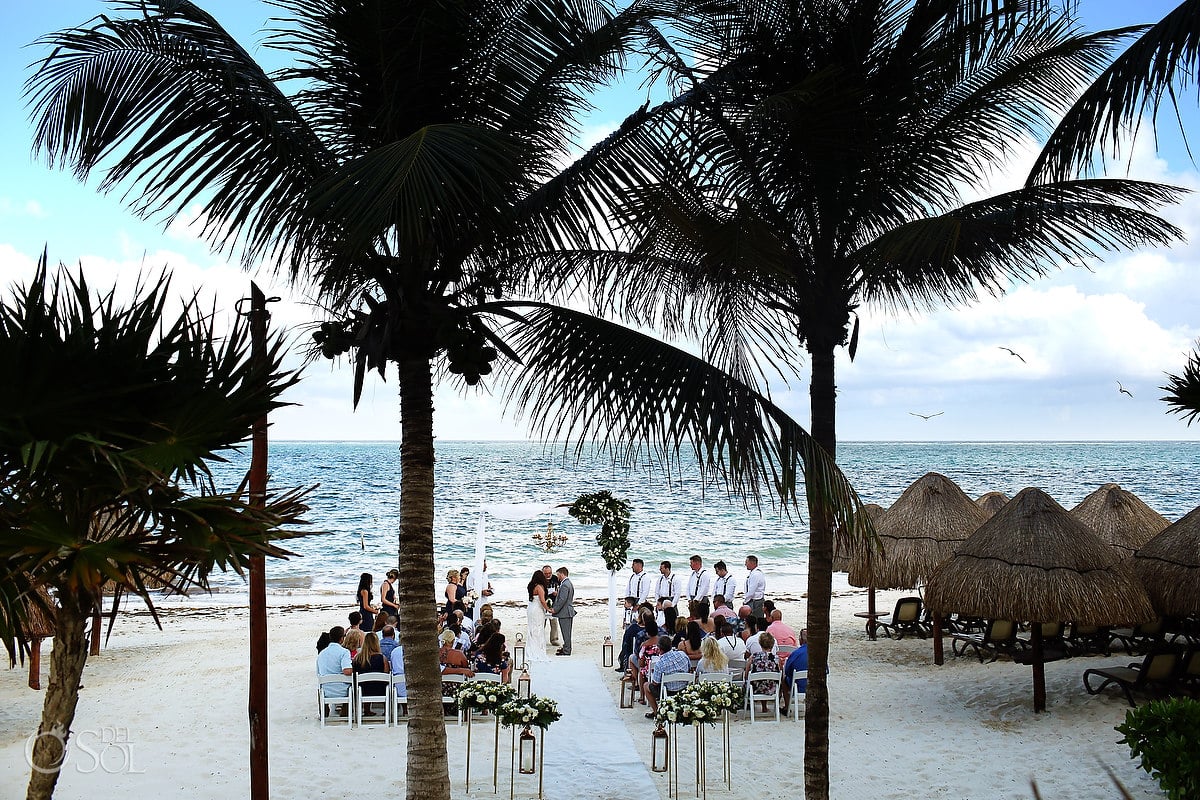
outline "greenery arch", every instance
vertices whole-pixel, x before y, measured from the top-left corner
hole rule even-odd
[[[624,567],[630,546],[629,533],[629,502],[615,497],[609,491],[605,490],[596,493],[580,495],[568,508],[568,513],[582,524],[598,524],[602,526],[600,531],[596,536],[596,541],[600,545],[602,557],[609,571],[618,571]]]

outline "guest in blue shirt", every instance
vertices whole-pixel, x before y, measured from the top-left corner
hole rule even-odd
[[[797,633],[798,646],[788,657],[784,665],[783,676],[785,690],[783,694],[782,712],[786,714],[791,698],[791,688],[794,675],[797,670],[807,673],[808,667],[807,640],[807,630],[803,629]],[[807,684],[806,677],[796,678],[800,693],[806,692]]]
[[[390,662],[392,658],[392,652],[398,645],[394,626],[390,625],[386,625],[383,629],[382,636],[379,643],[381,652]]]
[[[342,646],[341,641],[344,635],[344,630],[340,626],[336,626],[329,631],[329,642],[326,646],[318,655],[316,661],[317,672],[318,676],[331,675],[344,675],[349,676],[353,674],[352,658],[350,652]],[[349,683],[340,685],[336,684],[328,686],[325,690],[326,695],[332,697],[347,697],[349,692]]]

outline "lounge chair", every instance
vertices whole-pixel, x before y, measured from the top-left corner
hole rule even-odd
[[[1111,645],[1119,644],[1128,653],[1132,655],[1140,655],[1154,651],[1163,640],[1165,629],[1163,620],[1159,618],[1151,622],[1141,624],[1132,628],[1112,629],[1111,634]]]
[[[1086,691],[1094,696],[1110,685],[1116,684],[1121,688],[1130,705],[1136,707],[1133,692],[1156,689],[1163,690],[1168,689],[1174,679],[1179,660],[1179,654],[1174,651],[1159,651],[1148,654],[1141,664],[1134,663],[1125,667],[1115,666],[1106,668],[1086,670],[1083,674],[1083,681]],[[1088,678],[1094,675],[1104,679],[1093,688]]]
[[[1101,654],[1107,657],[1111,655],[1111,648],[1112,634],[1108,627],[1071,623],[1065,637],[1066,648],[1074,656],[1093,654]]]
[[[1010,654],[1023,644],[1017,638],[1017,624],[1009,620],[994,620],[988,621],[984,634],[968,634],[958,633],[952,634],[952,651],[955,656],[962,656],[970,647],[982,664],[987,653],[991,655],[989,662],[994,662],[1002,652]]]
[[[1200,696],[1200,647],[1193,647],[1187,651],[1180,662],[1178,674],[1176,680],[1176,688],[1194,697]]]
[[[902,639],[905,634],[912,634],[922,638],[926,637],[926,629],[922,621],[923,602],[919,597],[905,597],[899,599],[891,616],[891,622],[877,621],[876,628],[890,639],[895,632],[895,639]]]

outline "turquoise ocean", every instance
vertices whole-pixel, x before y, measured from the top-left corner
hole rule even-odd
[[[766,499],[761,510],[729,495],[719,482],[706,482],[686,463],[668,476],[659,466],[644,462],[631,469],[613,465],[607,456],[564,457],[561,449],[534,442],[437,442],[435,540],[437,574],[472,563],[481,503],[569,503],[580,494],[608,490],[631,503],[631,557],[643,557],[651,573],[664,558],[684,574],[690,554],[701,554],[708,565],[723,558],[740,578],[745,554],[757,553],[768,579],[768,595],[800,596],[807,580],[807,519],[786,517]],[[1040,487],[1069,509],[1105,482],[1119,483],[1172,521],[1200,505],[1200,442],[840,442],[837,460],[865,502],[889,506],[908,485],[927,472],[942,472],[973,498],[995,489],[1011,496],[1026,486]],[[272,442],[270,446],[271,488],[319,485],[311,497],[310,528],[323,533],[288,543],[297,556],[267,563],[267,586],[271,605],[351,603],[360,572],[372,572],[377,583],[396,560],[399,513],[399,450],[396,442]],[[532,538],[552,517],[522,523],[486,519],[490,576],[500,599],[519,599],[531,571],[544,563],[568,566],[581,597],[601,597],[607,594],[607,575],[594,540],[596,530],[565,516],[554,517],[556,531],[569,536],[565,545],[548,554]],[[246,603],[243,578],[231,573],[213,576],[214,593],[172,602],[192,604]],[[216,478],[223,489],[235,487],[248,465],[248,452],[221,466]]]

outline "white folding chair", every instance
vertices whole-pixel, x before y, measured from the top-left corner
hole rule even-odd
[[[693,673],[689,672],[664,673],[661,683],[660,699],[666,699],[672,691],[668,689],[668,684],[683,682],[687,684],[693,683],[695,677]],[[677,692],[680,691],[685,687],[681,687],[673,691]]]
[[[406,680],[404,673],[391,675],[390,686],[393,708],[393,721],[397,726],[402,718],[407,722],[408,710]]]
[[[446,675],[441,675],[442,697],[443,705],[456,706],[458,686],[465,681],[465,676],[460,674],[454,674]],[[462,713],[455,711],[459,726],[462,724]]]
[[[391,680],[390,674],[383,672],[367,672],[356,674],[355,690],[358,724],[361,728],[365,724],[364,717],[364,711],[368,704],[381,703],[384,707],[384,712],[382,720],[385,727],[391,725],[391,699],[389,691]],[[374,688],[374,693],[368,693],[364,685],[369,683],[377,683],[382,684],[382,694],[378,693],[378,688]]]
[[[774,703],[775,721],[780,722],[779,691],[782,676],[780,672],[752,672],[746,678],[746,694],[749,706],[751,722],[755,722],[756,714],[756,702]],[[754,685],[755,681],[774,681],[774,691],[759,693],[754,692]]]
[[[318,701],[321,726],[325,728],[329,706],[345,706],[347,727],[352,727],[354,719],[352,708],[353,698],[353,677],[340,674],[318,676]],[[347,693],[343,696],[327,694],[328,690],[335,685],[344,686]]]
[[[477,672],[471,680],[478,682],[488,682],[501,683],[501,676],[495,673],[481,672]]]
[[[730,659],[727,669],[728,673],[732,676],[739,678],[744,674],[745,666],[745,659]]]
[[[791,694],[790,701],[793,719],[798,722],[804,710],[805,691],[800,689],[800,681],[806,680],[807,670],[794,670],[792,677]]]
[[[729,672],[717,672],[715,673],[702,673],[697,676],[697,682],[732,683],[733,679]]]

